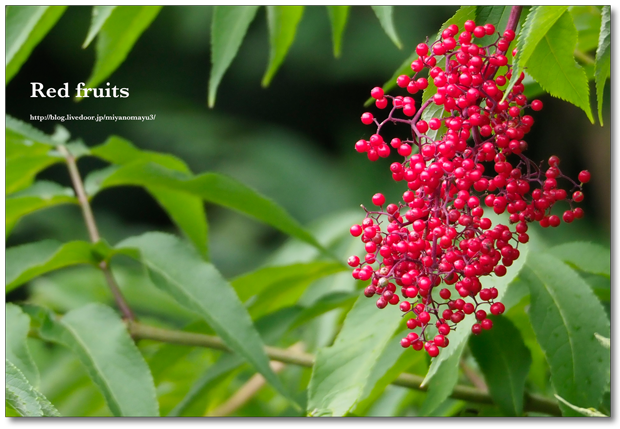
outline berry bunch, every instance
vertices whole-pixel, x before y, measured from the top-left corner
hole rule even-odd
[[[364,243],[366,254],[362,262],[358,256],[351,256],[348,261],[355,279],[372,282],[363,293],[368,297],[378,296],[376,306],[399,305],[402,312],[413,315],[406,323],[410,330],[421,328],[419,332],[410,332],[400,343],[419,351],[424,348],[432,358],[449,343],[448,335],[468,315],[473,314],[477,321],[472,328],[474,335],[493,327],[487,314],[500,315],[505,309],[495,288],[482,288],[481,276],[503,276],[520,254],[518,246],[528,242],[528,222],[538,221],[542,227],[557,227],[562,220],[550,211],[556,202],[567,201],[570,207],[561,218],[567,224],[583,216],[583,210],[572,205],[583,200],[582,184],[589,181],[590,173],[581,171],[578,184],[561,173],[559,157],[550,156],[546,170],[522,154],[528,148],[524,137],[535,122],[532,116],[522,114],[526,107],[539,112],[543,104],[537,99],[529,102],[524,94],[523,73],[508,93],[503,91],[513,74],[505,54],[516,35],[510,28],[491,45],[479,47],[474,40],[497,33],[492,24],[481,26],[467,20],[461,33],[456,25],[450,25],[433,44],[418,44],[416,51],[419,57],[411,63],[413,75],[400,75],[396,84],[412,95],[428,89],[420,109],[412,96],[389,96],[379,86],[370,91],[378,109],[390,109],[387,118],[379,122],[370,111],[361,116],[363,124],[376,126],[376,132],[367,140],[360,140],[355,145],[356,152],[365,153],[371,162],[389,156],[393,148],[404,160],[390,165],[393,180],[408,185],[401,202],[386,204],[383,194],[375,194],[371,200],[378,209],[368,210],[362,224],[352,226],[350,232]],[[384,127],[389,123],[407,125],[412,136],[402,140],[396,137],[387,142]],[[485,214],[484,205],[497,214],[509,213],[509,225],[494,224]],[[558,187],[558,178],[572,182],[572,194]],[[428,79],[417,75],[426,68],[434,85],[430,87]]]

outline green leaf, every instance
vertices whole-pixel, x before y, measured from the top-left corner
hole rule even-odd
[[[208,103],[209,107],[213,107],[215,103],[216,93],[223,76],[235,57],[248,29],[258,10],[258,6],[215,6],[211,31],[211,39],[212,53],[211,57],[212,67],[209,80],[208,89]]]
[[[304,264],[295,264],[287,266],[265,267],[239,277],[230,282],[242,302],[246,302],[253,297],[257,297],[246,303],[253,318],[257,318],[268,313],[295,303],[310,283],[318,279],[347,269],[344,265],[336,262],[313,262]]]
[[[99,32],[116,7],[117,6],[93,6],[92,13],[91,24],[86,38],[81,48],[85,48],[89,45]]]
[[[65,11],[66,6],[14,6],[6,6],[5,17],[6,21],[6,71],[5,84],[8,84],[12,78],[26,61],[32,51],[56,23]]]
[[[525,67],[529,62],[538,44],[545,36],[558,19],[565,13],[569,6],[533,6],[530,11],[522,27],[517,40],[517,47],[518,51],[513,63],[513,74],[504,93],[504,99],[508,95]]]
[[[111,13],[101,28],[98,33],[96,48],[97,58],[94,68],[85,87],[96,87],[106,79],[121,65],[140,36],[149,26],[160,11],[161,6],[118,6]]]
[[[597,339],[604,348],[609,349],[610,349],[610,338],[606,338],[595,332],[594,334]]]
[[[463,349],[458,347],[462,343],[466,343],[471,334],[471,328],[476,321],[474,317],[466,317],[463,321],[459,323],[458,328],[450,334],[450,342],[447,348],[442,349],[438,356],[434,358],[427,374],[422,384],[424,387],[437,373],[442,371],[443,366],[443,362]],[[486,276],[481,279],[482,287],[496,287],[498,290],[498,296],[497,300],[501,300],[510,284],[520,273],[527,257],[527,247],[524,247],[520,256],[508,270],[506,275],[502,277]]]
[[[521,276],[529,285],[531,294],[530,319],[539,343],[544,351],[551,370],[551,380],[557,393],[570,402],[581,407],[598,407],[609,380],[610,362],[609,350],[604,349],[595,337],[595,333],[608,337],[610,328],[604,309],[587,284],[580,278],[578,274],[554,256],[542,253],[537,253],[528,258],[526,266],[521,272]],[[562,410],[565,415],[574,415],[573,411],[562,405]]]
[[[341,56],[342,37],[347,23],[350,6],[332,6],[326,5],[331,25],[334,51],[334,56],[337,58]]]
[[[346,414],[361,397],[374,364],[382,353],[393,333],[402,320],[394,306],[381,310],[377,310],[375,301],[364,296],[360,296],[352,309],[348,313],[341,330],[332,346],[319,350],[317,355],[308,389],[308,414],[314,416],[341,416]]]
[[[385,32],[395,45],[400,49],[402,49],[402,43],[399,38],[396,31],[393,20],[393,6],[371,6],[381,25]]]
[[[41,181],[28,188],[12,195],[6,198],[6,217],[7,235],[9,234],[9,225],[15,225],[22,217],[35,211],[62,204],[78,204],[78,200],[75,197],[72,189],[63,187],[53,182]]]
[[[324,248],[283,209],[271,200],[231,178],[215,173],[207,173],[196,176],[185,175],[152,163],[136,162],[121,167],[100,183],[102,188],[125,185],[154,186],[171,190],[182,191],[219,205],[233,209],[262,221],[290,235],[315,246],[321,251],[326,252]]]
[[[193,196],[186,193],[159,187],[145,185],[146,189],[170,216],[172,220],[192,242],[204,257],[208,259],[208,226],[203,200],[199,197]],[[149,161],[180,172],[191,174],[189,167],[180,159],[172,155],[140,150],[128,141],[116,136],[112,136],[103,144],[90,150],[92,154],[114,164],[123,165],[138,161]],[[93,186],[93,182],[101,182],[108,174],[112,174],[113,169],[106,169],[105,172],[98,172],[96,176],[87,181],[87,190],[92,195],[97,191],[100,185]]]
[[[598,44],[599,36],[601,25],[601,7],[597,6],[590,5],[586,6],[570,6],[569,11],[578,32],[578,38],[577,49],[583,53],[587,53],[596,48]]]
[[[89,375],[104,395],[109,408],[115,416],[125,416],[146,417],[159,415],[155,389],[152,376],[146,363],[130,336],[125,325],[114,311],[105,305],[93,303],[69,312],[58,320],[52,315],[47,315],[40,329],[41,336],[46,340],[62,344],[71,349],[85,366]]]
[[[268,67],[262,81],[262,87],[268,86],[277,71],[285,58],[288,51],[294,40],[298,24],[303,14],[304,6],[266,6],[267,10],[267,17],[270,36],[270,57]]]
[[[32,358],[26,341],[30,327],[30,319],[28,315],[23,312],[19,306],[11,303],[6,303],[6,310],[5,314],[6,324],[6,359],[15,365],[24,375],[31,385],[38,386],[39,382],[39,372]]]
[[[503,33],[503,32],[507,25],[512,8],[512,6],[478,6],[477,8],[475,21],[478,25],[491,24],[495,26],[496,30],[495,34],[478,39],[476,37],[476,44],[479,46],[486,46],[495,43],[497,39],[497,33]]]
[[[469,343],[472,352],[477,361],[484,376],[493,400],[506,416],[521,416],[523,412],[523,401],[525,389],[525,384],[532,361],[530,352],[524,343],[518,330],[506,317],[493,317],[493,329],[476,336],[472,336]]]
[[[49,146],[49,148],[58,144],[52,137],[47,135],[29,124],[6,114],[5,121],[5,129],[7,142],[8,140],[19,142],[27,146],[31,146],[34,144],[44,144]]]
[[[578,407],[570,403],[560,396],[556,394],[554,396],[561,402],[579,413],[589,417],[610,417],[606,415],[593,408],[584,408]]]
[[[610,250],[596,244],[588,242],[570,242],[549,248],[548,253],[576,268],[581,271],[610,277],[611,273],[610,265],[611,261]]]
[[[611,49],[610,45],[611,41],[611,15],[610,6],[602,6],[602,12],[601,23],[598,46],[596,51],[595,70],[595,77],[598,111],[599,121],[603,126],[602,113],[602,108],[605,84],[610,75]]]
[[[5,372],[6,376],[5,389],[5,402],[9,405],[22,416],[27,417],[60,417],[60,415],[53,405],[39,392],[30,384],[22,372],[9,359],[5,359]]]
[[[26,188],[32,184],[37,174],[51,165],[64,161],[59,157],[53,157],[46,155],[35,155],[33,156],[26,156],[7,159],[6,164],[6,186],[5,190],[8,195]]]
[[[269,360],[264,352],[263,344],[245,308],[230,285],[212,265],[206,262],[191,248],[175,237],[160,233],[148,233],[141,236],[127,239],[117,245],[117,248],[137,248],[140,252],[139,258],[148,270],[150,276],[156,286],[168,293],[182,305],[195,312],[205,319],[208,323],[230,348],[241,355],[251,364],[285,397],[289,397],[275,374],[269,366]]]
[[[96,266],[99,261],[94,254],[90,243],[82,241],[74,241],[63,244],[55,240],[45,240],[22,245],[6,249],[6,289],[7,293],[33,278],[54,270],[77,264],[88,264]]]
[[[541,39],[526,64],[528,72],[539,84],[542,88],[553,96],[567,101],[584,110],[591,122],[594,123],[589,98],[589,89],[588,80],[584,69],[575,61],[574,54],[577,41],[577,31],[574,25],[569,12],[564,12]]]

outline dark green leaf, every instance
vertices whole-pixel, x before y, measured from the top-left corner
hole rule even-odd
[[[196,247],[204,257],[208,257],[208,226],[203,200],[199,197],[190,195],[184,192],[153,186],[145,185],[146,190],[151,194]],[[191,174],[189,167],[180,159],[172,155],[140,150],[128,141],[113,135],[103,144],[92,149],[92,154],[114,164],[124,165],[137,161],[149,161],[180,172]],[[91,196],[98,191],[100,184],[115,169],[106,169],[105,171],[95,172],[96,176],[87,178],[86,188]]]
[[[159,415],[155,389],[152,376],[147,365],[120,318],[112,309],[101,304],[90,304],[65,314],[59,321],[52,315],[47,315],[40,330],[41,336],[46,340],[62,344],[71,349],[78,357],[87,370],[89,375],[104,395],[109,408],[115,416],[124,416],[147,417]]]
[[[5,402],[9,405],[22,416],[27,417],[59,417],[60,415],[53,405],[39,392],[32,386],[22,372],[13,363],[6,359],[5,368],[6,381],[5,384]]]
[[[262,83],[264,87],[268,86],[277,71],[285,58],[288,51],[294,40],[298,24],[303,14],[304,6],[266,6],[267,10],[267,17],[270,36],[270,56],[268,68],[263,78]]]
[[[27,345],[26,341],[30,327],[30,319],[28,315],[23,312],[19,306],[7,302],[5,315],[6,323],[6,359],[15,365],[24,375],[31,385],[38,386],[39,382],[39,372],[33,360]]]
[[[67,6],[18,6],[14,5],[6,7],[5,15],[6,23],[6,71],[5,84],[8,84],[12,78],[26,61],[33,50],[55,24],[64,12]]]
[[[336,58],[340,57],[342,42],[342,38],[347,22],[350,6],[331,6],[327,5],[326,7],[328,11],[329,18],[331,23],[333,44],[334,50],[334,55]]]
[[[602,108],[605,84],[610,75],[611,49],[610,45],[611,41],[611,15],[610,6],[602,6],[602,10],[601,25],[595,63],[595,76],[598,110],[599,121],[603,126],[602,113]]]
[[[491,395],[494,401],[506,416],[521,416],[523,412],[523,403],[525,384],[532,361],[530,352],[524,343],[517,328],[506,317],[494,317],[493,322],[493,328],[476,336],[472,336],[469,342],[471,350],[476,359],[483,374]]]
[[[85,87],[96,87],[105,80],[121,65],[140,36],[148,27],[160,11],[161,6],[118,6],[111,13],[99,31],[96,45],[97,59],[92,73]]]
[[[35,211],[61,204],[77,204],[78,202],[72,189],[63,187],[53,182],[41,181],[28,188],[12,195],[6,198],[6,213],[7,236],[9,233],[9,226],[14,225],[24,216]]]
[[[347,413],[361,397],[374,364],[382,353],[393,333],[402,320],[394,306],[378,311],[375,300],[361,296],[347,315],[342,328],[333,345],[318,352],[308,390],[308,414],[314,416],[341,416]]]
[[[518,51],[513,63],[513,73],[506,89],[504,98],[508,95],[523,70],[529,62],[532,55],[540,42],[555,23],[567,10],[569,6],[533,6],[528,15],[518,36],[517,43],[517,47]]]
[[[537,253],[528,258],[526,266],[521,273],[521,277],[528,283],[531,293],[530,319],[539,343],[544,351],[551,370],[551,379],[556,392],[572,404],[585,408],[598,406],[609,380],[610,362],[609,351],[604,349],[596,339],[595,333],[608,337],[610,328],[604,309],[591,290],[578,274],[557,258],[548,254]],[[562,406],[564,415],[576,415],[568,407]]]
[[[89,45],[99,32],[108,18],[109,18],[116,6],[93,6],[92,13],[91,24],[86,38],[81,48],[85,48]]]
[[[477,6],[476,17],[475,22],[479,25],[490,24],[494,25],[496,29],[496,33],[492,35],[481,38],[480,39],[476,38],[476,44],[480,46],[486,46],[495,43],[497,39],[497,33],[503,33],[504,29],[506,28],[511,11],[512,6]]]
[[[310,244],[323,251],[325,249],[283,209],[271,200],[231,178],[214,173],[207,173],[191,177],[152,163],[135,162],[121,167],[105,179],[101,185],[102,188],[125,185],[150,186],[185,192],[192,195],[200,197],[206,201],[234,209],[269,224],[286,233]]]
[[[596,244],[588,242],[571,242],[552,247],[547,252],[583,272],[607,276],[610,277],[611,273],[611,261],[610,250]]]
[[[399,38],[396,31],[393,20],[393,6],[371,6],[381,25],[385,32],[395,45],[400,49],[402,49],[402,43]]]
[[[240,354],[260,372],[279,392],[288,397],[287,393],[269,366],[269,361],[263,350],[263,344],[245,308],[230,285],[212,265],[206,262],[191,248],[175,237],[160,233],[149,233],[139,237],[129,238],[118,244],[117,248],[135,248],[139,250],[139,258],[147,269],[156,286],[168,293],[184,306],[200,315],[226,343],[230,348]]]
[[[254,18],[259,6],[215,6],[211,31],[211,39],[212,53],[211,57],[212,67],[210,74],[208,89],[208,103],[209,107],[213,107],[215,103],[216,93],[223,76],[235,57],[251,22]]]
[[[591,122],[594,123],[590,105],[588,80],[584,69],[575,61],[574,54],[577,41],[577,31],[572,21],[570,13],[564,12],[542,37],[526,63],[528,72],[540,85],[547,92],[554,96],[569,102],[584,110]]]
[[[68,242],[64,244],[54,240],[46,240],[22,245],[6,249],[6,289],[7,293],[33,278],[54,270],[73,265],[86,264],[97,265],[99,261],[92,251],[92,244],[81,241]]]

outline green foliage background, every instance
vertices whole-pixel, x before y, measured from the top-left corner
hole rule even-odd
[[[525,391],[550,398],[556,393],[573,404],[609,413],[609,357],[589,330],[579,332],[582,322],[609,337],[610,286],[609,252],[610,210],[610,170],[609,85],[589,83],[593,117],[580,96],[573,105],[543,94],[535,81],[527,89],[546,104],[527,140],[531,159],[560,155],[563,172],[571,177],[588,168],[594,178],[586,188],[585,220],[547,230],[532,226],[529,258],[525,254],[502,290],[508,311],[489,336],[468,341],[467,328],[432,365],[423,354],[404,353],[395,340],[403,327],[398,312],[377,311],[370,299],[356,302],[360,289],[341,262],[360,248],[348,235],[348,227],[364,217],[358,207],[378,191],[395,200],[403,190],[391,180],[385,163],[369,163],[353,150],[354,142],[368,133],[359,120],[370,89],[387,81],[426,37],[431,35],[458,10],[454,7],[395,7],[393,11],[352,6],[344,27],[342,9],[306,6],[302,11],[257,8],[238,18],[239,10],[217,11],[245,21],[248,29],[222,51],[211,50],[214,8],[182,6],[148,10],[137,7],[124,9],[118,21],[103,23],[96,39],[88,38],[92,7],[76,7],[46,12],[39,24],[52,28],[21,66],[7,66],[7,114],[46,132],[47,137],[23,128],[19,122],[7,118],[7,175],[14,204],[8,211],[7,302],[28,305],[7,304],[8,331],[18,330],[16,344],[30,348],[17,366],[7,362],[7,390],[27,399],[18,413],[77,415],[202,415],[213,413],[259,370],[271,382],[232,414],[237,416],[350,415],[522,415]],[[136,348],[110,306],[114,305],[101,272],[93,268],[102,260],[110,261],[124,295],[142,322],[161,327],[220,336],[237,353],[232,360],[220,351],[141,340]],[[29,115],[158,115],[153,122],[63,122],[73,142],[72,152],[95,155],[81,157],[78,164],[104,241],[91,245],[62,159],[44,155],[64,138],[57,121],[32,122]],[[68,82],[71,92],[78,82],[105,83],[131,89],[127,99],[30,99],[30,81],[57,88]],[[598,58],[600,7],[582,7],[560,15],[574,23],[578,50],[588,58]],[[289,365],[276,378],[260,350],[262,342],[285,349],[301,341],[319,362],[314,369]],[[448,398],[454,386],[471,384],[458,363],[485,379],[496,405],[484,405]],[[523,338],[514,345],[515,366],[504,367],[485,361],[485,353],[516,332]],[[392,384],[403,371],[426,379],[428,394]],[[125,376],[118,368],[131,368],[138,386],[152,386],[137,397],[123,389]],[[559,326],[564,338],[545,338],[545,327],[535,321],[551,310],[553,329]],[[97,363],[107,361],[105,341],[120,346],[122,360],[107,368]],[[90,320],[100,321],[102,344],[85,345]],[[594,348],[601,365],[584,362],[573,342]],[[562,373],[568,362],[556,352],[569,343],[574,373]],[[565,277],[545,277],[537,263],[541,258]],[[581,321],[574,302],[586,303],[595,320]],[[584,60],[584,74],[590,79],[607,73]],[[27,157],[19,149],[25,138],[37,142]],[[531,73],[551,94],[562,89],[546,88],[540,69]],[[558,22],[552,31],[572,31],[569,23]],[[221,55],[230,67],[210,65]],[[131,29],[132,19],[142,19],[143,29]],[[117,12],[100,7],[99,16]],[[585,261],[580,253],[601,255]],[[576,412],[562,403],[565,416]],[[589,123],[596,114],[603,127]],[[371,342],[358,341],[362,330]],[[510,390],[501,387],[516,379]],[[342,41],[332,40],[341,30]]]

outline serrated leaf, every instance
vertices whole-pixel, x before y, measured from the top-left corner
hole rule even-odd
[[[402,43],[399,38],[396,31],[393,20],[393,6],[371,6],[381,25],[383,29],[388,36],[396,46],[400,49],[402,49]]]
[[[203,256],[208,259],[208,226],[204,204],[201,198],[186,193],[159,187],[145,185],[146,189],[170,216],[172,220],[192,242]],[[180,159],[172,155],[141,150],[128,141],[119,137],[112,136],[103,144],[91,149],[91,154],[114,164],[123,165],[138,161],[149,161],[180,172],[191,174],[189,167]],[[115,169],[107,169],[95,176],[87,178],[86,189],[92,197],[98,190],[100,186],[92,186],[95,182],[100,183]]]
[[[513,65],[512,76],[504,93],[504,98],[508,95],[525,67],[528,63],[538,44],[545,36],[558,19],[566,12],[569,6],[533,6],[530,11],[519,33],[517,41],[517,54],[514,60]]]
[[[249,310],[252,317],[256,318],[289,305],[295,304],[308,285],[318,279],[347,269],[344,265],[336,262],[314,262],[303,264],[295,264],[287,266],[265,267],[238,277],[230,282],[242,302],[246,302],[253,297],[257,297],[249,303]]]
[[[611,15],[610,6],[602,6],[601,24],[595,62],[595,77],[597,97],[598,115],[601,126],[603,125],[602,114],[602,108],[605,84],[610,75],[611,49],[610,45],[611,41]]]
[[[6,324],[6,352],[5,350],[6,359],[15,365],[24,375],[31,385],[38,386],[39,382],[39,372],[32,358],[26,341],[30,327],[30,319],[28,315],[23,312],[19,306],[7,302],[5,306],[6,310],[5,314]]]
[[[6,198],[5,218],[8,236],[9,232],[9,226],[14,225],[24,216],[39,210],[62,204],[78,204],[78,200],[75,197],[72,189],[63,187],[53,182],[39,181],[30,187],[22,191],[13,194]]]
[[[97,37],[96,51],[97,57],[94,68],[85,87],[96,87],[111,75],[124,61],[139,37],[149,26],[160,11],[161,6],[118,6],[111,13],[99,31]]]
[[[130,336],[125,325],[114,311],[105,305],[93,303],[69,312],[58,320],[51,314],[46,317],[40,330],[40,335],[46,340],[62,344],[73,351],[85,367],[89,375],[104,395],[109,408],[115,416],[151,417],[160,415],[152,376],[146,363]]]
[[[93,6],[92,12],[91,23],[87,36],[81,48],[85,48],[89,45],[99,32],[116,7],[117,6]]]
[[[52,404],[30,384],[22,372],[9,359],[5,359],[5,373],[6,377],[5,388],[5,402],[11,406],[20,415],[26,417],[37,417],[60,416]]]
[[[554,396],[560,401],[564,404],[581,414],[590,417],[610,417],[606,415],[593,408],[584,408],[576,406],[570,403],[560,396],[556,394]]]
[[[549,248],[548,253],[565,262],[583,272],[606,276],[610,278],[611,272],[611,259],[610,250],[596,244],[588,242],[570,242]]]
[[[6,164],[6,183],[5,188],[7,196],[8,195],[27,188],[33,183],[36,175],[50,166],[63,161],[61,157],[54,157],[46,155],[35,155],[31,156],[24,156],[7,159]]]
[[[262,87],[268,86],[277,71],[285,58],[288,51],[294,40],[298,24],[303,14],[304,6],[266,6],[267,10],[267,17],[270,36],[270,53],[269,64],[262,81]]]
[[[578,32],[578,38],[577,49],[582,52],[586,53],[596,48],[598,44],[600,28],[601,26],[601,9],[597,6],[590,5],[586,6],[570,6],[569,11]]]
[[[536,80],[543,89],[553,96],[567,101],[584,110],[590,121],[594,124],[589,98],[589,88],[587,76],[583,68],[575,61],[574,54],[577,41],[577,32],[571,18],[570,13],[566,12],[558,18],[541,39],[525,64],[530,75]]]
[[[334,54],[336,58],[340,57],[342,42],[342,38],[347,23],[350,6],[332,6],[326,5],[331,25]]]
[[[471,335],[471,328],[476,321],[475,317],[467,317],[458,324],[458,328],[450,334],[449,338],[450,342],[448,346],[440,351],[439,355],[433,359],[428,372],[422,384],[423,386],[429,383],[437,373],[443,371],[443,362],[449,358],[454,354],[463,350],[458,346],[467,341]],[[497,300],[501,300],[510,284],[519,274],[525,264],[528,252],[526,247],[522,249],[520,257],[513,264],[508,270],[506,275],[502,277],[486,276],[481,278],[482,287],[494,287],[498,289],[498,296]]]
[[[274,202],[233,179],[216,173],[206,173],[195,176],[188,176],[153,163],[148,163],[140,161],[128,164],[117,169],[101,183],[101,188],[126,185],[149,186],[155,186],[166,189],[180,191],[199,197],[206,201],[230,208],[260,220],[290,235],[308,243],[325,252],[324,248],[283,209]]]
[[[92,244],[82,241],[74,241],[66,243],[62,243],[55,240],[44,240],[38,242],[21,245],[7,249],[6,254],[6,289],[7,293],[33,278],[54,270],[77,264],[88,264],[96,266],[99,262],[92,251]]]
[[[525,384],[532,361],[531,353],[524,343],[518,330],[506,317],[492,317],[493,328],[476,336],[472,336],[469,342],[470,348],[483,374],[490,393],[495,403],[506,416],[521,416],[523,412],[523,401],[525,390]]]
[[[211,46],[212,50],[211,57],[212,68],[210,74],[208,88],[208,103],[209,107],[214,107],[217,90],[225,72],[229,67],[236,55],[248,29],[258,10],[258,6],[215,6],[213,14],[213,20],[211,28]]]
[[[377,309],[375,301],[364,296],[360,296],[352,309],[348,313],[341,330],[332,346],[319,350],[315,362],[308,390],[308,403],[307,410],[310,415],[322,415],[341,416],[346,414],[362,396],[373,365],[380,356],[401,320],[397,310],[393,305],[381,310]]]
[[[5,121],[5,129],[7,141],[12,140],[17,140],[28,146],[38,143],[51,146],[55,146],[59,143],[56,142],[49,136],[27,123],[6,114]]]
[[[580,278],[578,274],[561,261],[553,256],[545,253],[537,253],[528,258],[526,266],[521,272],[521,276],[529,285],[531,294],[530,319],[539,343],[544,351],[551,370],[551,380],[557,393],[579,407],[598,407],[609,380],[610,362],[609,351],[604,349],[597,340],[593,333],[608,336],[610,327],[604,309],[587,284]],[[561,405],[563,415],[575,415],[573,410]]]
[[[5,13],[6,25],[6,70],[5,85],[9,83],[12,78],[26,61],[33,50],[55,24],[65,11],[66,6],[7,6]]]
[[[117,248],[139,249],[139,259],[145,265],[155,285],[175,298],[177,302],[200,315],[223,340],[233,350],[241,355],[251,364],[281,393],[288,398],[288,394],[269,365],[269,360],[264,352],[263,344],[245,308],[230,285],[221,275],[213,265],[205,261],[191,248],[174,236],[160,233],[148,233],[141,236],[127,239],[118,244]]]

